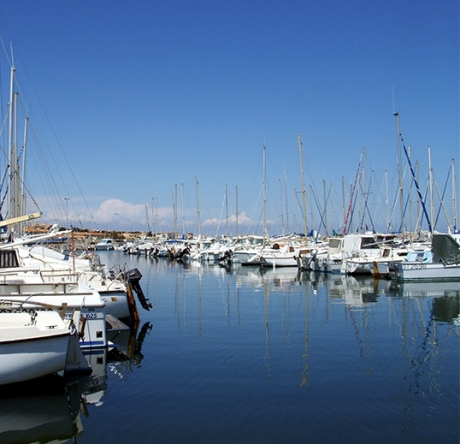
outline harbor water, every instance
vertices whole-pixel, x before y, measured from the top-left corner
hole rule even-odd
[[[316,275],[301,273],[295,268],[261,269],[255,266],[227,268],[207,263],[185,265],[164,259],[130,256],[116,251],[99,253],[103,262],[139,269],[142,274],[141,287],[153,306],[150,311],[140,310],[141,320],[136,329],[112,333],[111,340],[118,348],[88,355],[94,373],[86,379],[70,382],[65,390],[58,390],[55,379],[24,389],[3,391],[0,395],[0,443],[12,442],[152,443],[459,443],[460,287],[459,282],[396,285],[391,281],[333,275]]]

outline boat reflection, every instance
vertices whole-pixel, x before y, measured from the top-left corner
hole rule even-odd
[[[102,399],[107,388],[108,371],[119,378],[126,378],[128,374],[133,372],[135,368],[139,366],[143,358],[142,347],[145,338],[152,328],[151,322],[145,322],[141,328],[138,335],[136,328],[115,332],[111,332],[110,340],[118,346],[110,350],[104,349],[96,350],[84,355],[92,369],[92,373],[89,378],[84,394],[87,404],[101,406],[103,403]]]
[[[363,306],[369,303],[376,303],[379,296],[386,295],[390,289],[391,281],[385,280],[378,280],[371,277],[359,277],[344,275],[327,274],[323,276],[322,282],[326,288],[329,297],[333,300],[339,299],[344,301],[346,305],[357,307]]]
[[[302,285],[301,274],[297,267],[268,268],[250,267],[239,266],[234,268],[235,278],[237,286],[242,286],[254,288],[265,288],[268,284],[274,290],[286,287],[292,285]]]
[[[0,443],[4,444],[31,443],[62,443],[70,441],[76,442],[76,438],[84,431],[81,415],[89,416],[88,405],[100,406],[104,404],[102,400],[107,388],[108,371],[120,378],[124,378],[140,364],[143,358],[142,349],[143,342],[152,327],[148,321],[143,325],[138,334],[136,329],[126,330],[116,337],[118,348],[111,350],[104,349],[94,350],[85,356],[92,369],[91,375],[64,377],[55,375],[22,383],[3,385],[0,394]]]
[[[395,296],[409,298],[432,298],[432,314],[435,321],[440,321],[448,323],[460,323],[460,282],[445,282],[404,282],[392,283],[391,293]]]
[[[452,296],[458,296],[460,292],[460,282],[398,282],[392,281],[391,292],[399,296],[410,297],[429,297]]]
[[[4,386],[0,396],[0,442],[4,444],[21,443],[50,443],[65,442],[76,437],[83,432],[83,428],[79,413],[85,410],[83,394],[87,381],[87,376],[79,378],[66,379],[56,376],[51,376],[42,379]]]

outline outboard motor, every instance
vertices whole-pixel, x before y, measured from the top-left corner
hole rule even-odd
[[[132,289],[136,292],[138,299],[142,306],[145,310],[149,310],[154,306],[150,302],[145,296],[139,282],[142,276],[141,272],[137,268],[124,272],[124,278],[126,279],[127,283],[131,285]]]

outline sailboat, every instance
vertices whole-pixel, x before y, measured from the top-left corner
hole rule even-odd
[[[68,319],[64,317],[65,311],[63,306],[58,307],[49,305],[29,302],[18,302],[13,299],[4,300],[0,301],[0,385],[21,382],[53,374],[65,370],[69,357],[78,353],[82,369],[88,368],[80,351],[77,341],[71,341],[72,336],[76,337],[78,333],[77,327],[80,322],[79,311],[75,311],[73,317]],[[36,308],[43,308],[41,311]]]
[[[14,90],[15,80],[15,68],[13,64],[10,71],[10,101],[8,110],[9,124],[8,142],[9,148],[7,206],[7,219],[0,222],[0,227],[7,227],[7,237],[9,241],[0,245],[0,276],[2,285],[15,284],[41,285],[39,293],[51,292],[53,285],[69,284],[65,291],[78,288],[78,284],[85,284],[92,290],[99,292],[103,302],[96,306],[106,305],[107,313],[120,319],[139,320],[135,301],[131,294],[134,289],[143,307],[148,310],[151,306],[142,291],[139,281],[142,276],[137,270],[126,270],[116,266],[108,270],[100,263],[99,256],[93,254],[78,258],[73,253],[72,257],[52,250],[41,243],[58,234],[69,234],[70,230],[62,232],[56,224],[52,228],[48,234],[36,236],[25,236],[23,230],[24,222],[41,216],[41,212],[25,214],[24,179],[20,174],[24,174],[25,164],[19,169],[16,126],[17,116],[17,94]]]
[[[255,243],[249,245],[244,243],[235,248],[233,254],[241,265],[245,266],[249,265],[254,266],[261,266],[261,254],[266,244],[266,233],[267,229],[266,224],[266,147],[263,145],[263,233],[262,242],[257,242],[258,238],[254,237],[252,239]]]

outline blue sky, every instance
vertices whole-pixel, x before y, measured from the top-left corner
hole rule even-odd
[[[428,146],[431,151],[433,173],[440,195],[446,190],[437,229],[446,230],[445,210],[453,222],[452,182],[446,181],[455,158],[455,176],[459,180],[459,6],[457,1],[301,1],[78,1],[43,0],[37,2],[0,0],[0,33],[5,49],[1,55],[2,119],[7,114],[10,44],[13,48],[21,104],[29,116],[26,186],[43,212],[43,221],[102,229],[146,230],[147,223],[158,231],[197,231],[197,207],[199,211],[203,234],[226,233],[228,213],[230,234],[235,234],[235,210],[238,201],[238,233],[262,232],[263,145],[266,149],[267,218],[270,235],[288,231],[302,232],[300,171],[297,134],[302,135],[303,163],[308,205],[307,220],[308,228],[319,229],[326,193],[328,230],[341,231],[360,157],[365,147],[360,196],[352,217],[355,227],[363,220],[361,209],[367,199],[366,226],[384,230],[390,217],[391,229],[399,227],[397,126],[392,112],[399,111],[402,133],[418,171],[421,188],[426,193],[428,174]],[[405,214],[407,228],[414,225],[416,201],[414,190]],[[409,195],[409,171],[403,162],[405,191]],[[434,214],[439,212],[440,201],[434,188]],[[7,142],[5,130],[0,140],[4,151]]]

